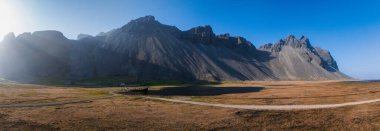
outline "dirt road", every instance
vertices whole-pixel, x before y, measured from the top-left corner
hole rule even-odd
[[[352,102],[336,104],[327,104],[307,105],[239,105],[223,104],[219,104],[207,103],[201,102],[189,101],[174,99],[161,98],[157,97],[140,96],[140,97],[149,99],[165,101],[179,103],[183,103],[196,105],[205,106],[209,106],[227,108],[245,109],[254,110],[302,110],[315,109],[332,108],[336,108],[341,107],[358,105],[371,103],[380,102],[380,99],[369,100],[363,101]]]

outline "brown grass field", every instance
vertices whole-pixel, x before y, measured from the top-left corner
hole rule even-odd
[[[134,96],[117,96],[110,98],[96,100],[89,102],[56,106],[13,108],[0,108],[0,130],[118,130],[380,130],[380,102],[346,107],[325,109],[279,111],[255,110],[247,110],[204,106],[176,103],[147,99]],[[201,86],[153,86],[148,94],[152,96],[212,103],[248,105],[254,104],[259,105],[289,105],[332,104],[367,100],[380,99],[380,82],[305,81],[248,81],[246,82],[225,82],[219,85]],[[120,90],[115,87],[94,88],[70,87],[11,84],[0,84],[0,104],[20,104],[45,103],[92,98],[104,96],[112,96],[107,92]]]

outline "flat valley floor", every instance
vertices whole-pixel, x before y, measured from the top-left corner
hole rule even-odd
[[[335,108],[300,110],[253,110],[217,107],[196,105],[183,103],[177,103],[146,98],[138,94],[130,95],[114,95],[122,88],[114,87],[107,87],[99,88],[52,86],[17,84],[0,84],[0,130],[231,130],[353,130],[380,130],[380,102],[376,102],[364,104]],[[179,100],[219,104],[242,105],[312,105],[335,104],[380,99],[380,82],[336,81],[248,81],[244,82],[225,82],[221,84],[196,86],[192,85],[172,86],[152,86],[147,96]],[[43,106],[44,103],[54,103],[75,101],[84,100],[85,101],[47,106]],[[16,107],[24,104],[28,105],[35,104],[40,106],[34,107]],[[3,105],[16,105],[7,107]]]

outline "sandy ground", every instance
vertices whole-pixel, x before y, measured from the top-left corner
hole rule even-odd
[[[121,96],[108,99],[96,100],[88,103],[72,104],[58,106],[21,108],[0,108],[0,129],[5,130],[216,130],[221,129],[252,130],[276,130],[280,129],[293,130],[380,130],[380,102],[354,106],[329,109],[274,111],[246,110],[192,105],[146,99],[130,96]],[[228,83],[221,85],[214,85],[215,88],[189,89],[183,89],[187,92],[194,90],[205,93],[196,93],[195,97],[182,92],[173,95],[172,89],[159,87],[158,91],[153,91],[151,95],[166,98],[170,98],[218,103],[239,104],[259,103],[264,104],[307,104],[311,103],[322,104],[364,100],[375,98],[380,99],[379,91],[380,83],[373,82],[369,83],[357,82],[245,82],[241,83]],[[67,99],[96,97],[108,95],[102,93],[116,88],[85,89],[77,87],[51,87],[28,85],[1,85],[0,90],[0,104],[25,103],[32,103],[49,99],[53,101],[60,101],[61,97],[71,97]],[[46,94],[38,94],[41,89]],[[245,87],[252,87],[252,89],[242,89]],[[257,98],[265,98],[265,102]],[[217,93],[207,93],[211,90]],[[233,87],[240,91],[233,91]],[[13,96],[9,93],[13,89]],[[169,87],[173,88],[184,88],[182,87]],[[32,90],[30,95],[28,90]]]

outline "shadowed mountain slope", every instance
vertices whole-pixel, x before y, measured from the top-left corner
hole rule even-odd
[[[305,36],[298,40],[291,36],[274,44],[269,44],[257,49],[253,44],[242,37],[234,37],[227,34],[215,35],[210,26],[199,26],[186,31],[182,31],[175,27],[162,24],[152,16],[146,16],[132,21],[120,28],[101,33],[97,36],[83,35],[78,36],[78,40],[70,40],[64,37],[59,31],[43,31],[31,33],[25,33],[16,37],[10,33],[0,44],[0,77],[18,81],[28,82],[46,80],[54,80],[69,81],[95,78],[120,77],[131,80],[182,80],[186,81],[201,80],[209,80],[213,81],[224,80],[314,80],[337,79],[347,79],[348,77],[339,72],[336,62],[331,56],[329,52],[319,48],[313,48]]]

